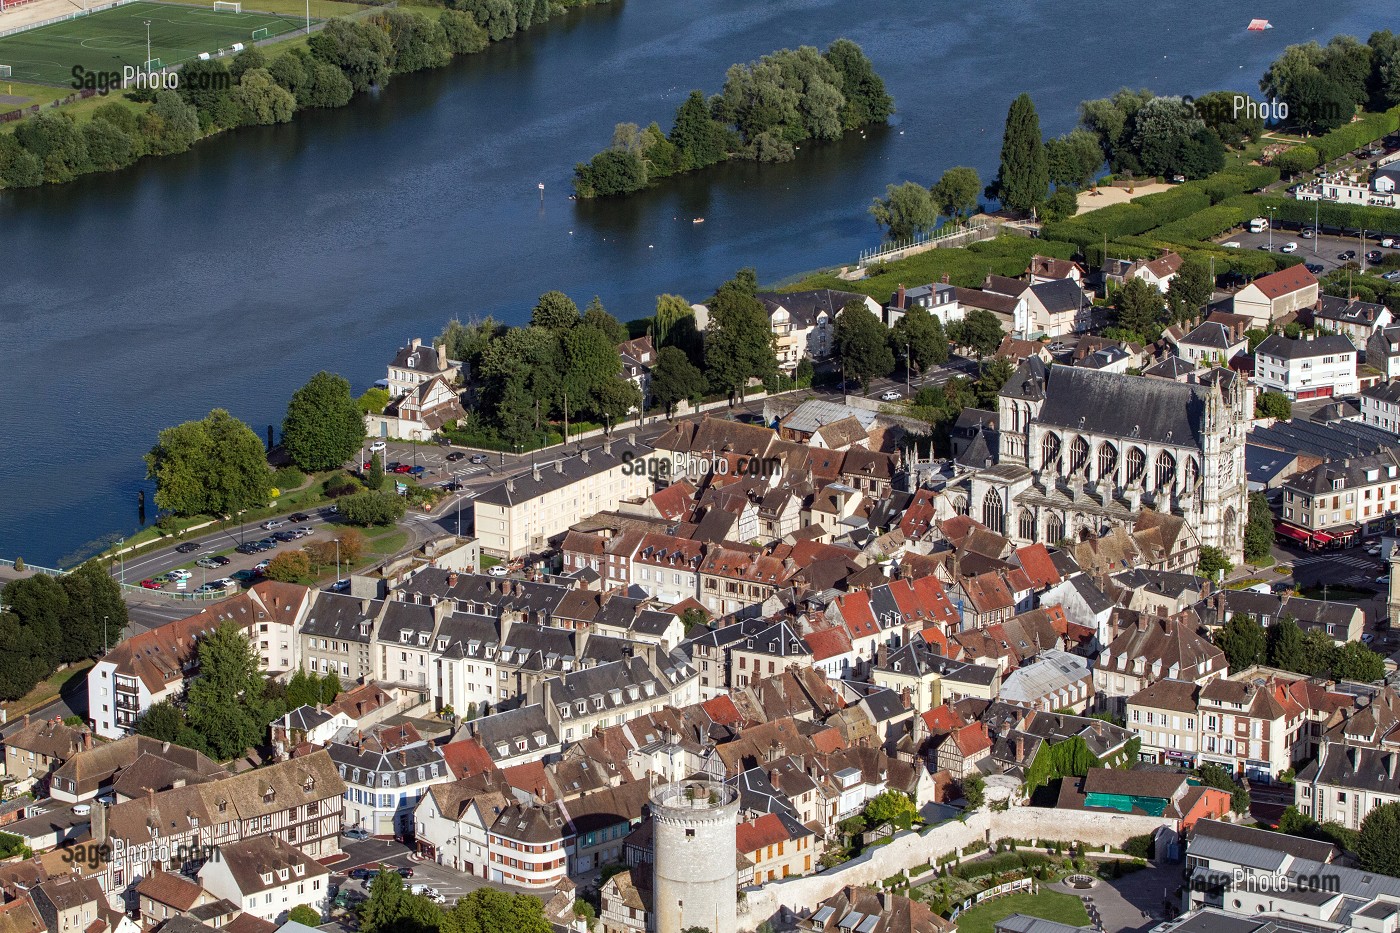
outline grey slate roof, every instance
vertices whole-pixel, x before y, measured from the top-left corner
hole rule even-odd
[[[644,444],[627,441],[613,441],[610,446],[601,446],[587,450],[587,463],[582,453],[541,465],[535,471],[526,471],[488,488],[477,497],[476,501],[507,507],[525,502],[554,491],[565,488],[585,478],[605,472],[633,459],[641,459],[653,453],[653,448]]]
[[[1223,351],[1231,346],[1228,333],[1223,325],[1217,322],[1211,322],[1207,321],[1200,324],[1181,339],[1180,343]]]
[[[516,754],[515,744],[518,739],[526,739],[532,751],[558,745],[559,741],[557,734],[549,722],[542,705],[533,704],[470,721],[465,728],[474,736],[493,759],[499,760]]]
[[[1391,382],[1378,383],[1362,391],[1362,395],[1376,400],[1380,402],[1392,404],[1400,403],[1400,380],[1390,381]]]
[[[1037,917],[1016,913],[997,921],[994,926],[995,933],[1087,933],[1095,929],[1090,926],[1073,926]]]
[[[1198,445],[1206,401],[1206,390],[1195,386],[1076,367],[1056,366],[1049,372],[1050,390],[1036,420],[1042,425],[1092,433],[1135,437],[1152,442],[1178,446]],[[1018,384],[1014,374],[1008,385]]]
[[[1145,370],[1142,375],[1153,377],[1168,379],[1175,381],[1195,371],[1195,365],[1177,356],[1169,356],[1160,362]]]
[[[312,602],[306,619],[299,630],[301,634],[365,644],[370,642],[374,631],[374,624],[386,606],[383,600],[365,600],[351,596],[320,592]],[[361,623],[371,623],[367,633],[361,634]]]
[[[833,319],[849,301],[860,301],[863,305],[867,297],[857,293],[821,289],[787,293],[758,293],[756,297],[762,302],[769,317],[779,306],[786,309],[794,326],[805,328],[814,326],[819,312],[824,311]]]
[[[1072,279],[1065,278],[1042,283],[1031,286],[1031,291],[1046,309],[1052,313],[1078,312],[1087,305],[1088,301],[1082,288]]]
[[[1259,344],[1256,350],[1256,356],[1269,356],[1286,360],[1307,359],[1327,355],[1346,353],[1354,353],[1355,349],[1348,338],[1335,334],[1316,337],[1312,339],[1301,339],[1291,340],[1280,334],[1272,334]]]
[[[1296,453],[1339,459],[1349,457],[1373,454],[1390,447],[1395,441],[1394,435],[1374,427],[1356,422],[1339,422],[1321,424],[1295,418],[1287,422],[1276,424],[1271,427],[1252,429],[1246,439],[1249,443]]]
[[[1355,299],[1350,299],[1323,294],[1320,298],[1319,307],[1315,313],[1315,317],[1347,324],[1352,324],[1373,327],[1383,312],[1387,310],[1384,305]]]

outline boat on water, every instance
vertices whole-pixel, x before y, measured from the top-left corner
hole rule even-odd
[[[692,220],[692,224],[703,224],[706,220],[703,218],[696,218]]]
[[[1247,28],[1248,31],[1264,31],[1273,28],[1272,24],[1266,19],[1260,19],[1256,18],[1251,20]]]

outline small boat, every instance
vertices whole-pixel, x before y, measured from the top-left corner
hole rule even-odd
[[[1263,31],[1274,28],[1268,20],[1255,18],[1251,20],[1247,28],[1248,31]]]
[[[702,217],[700,218],[696,218],[692,220],[692,224],[703,224],[706,220]]]

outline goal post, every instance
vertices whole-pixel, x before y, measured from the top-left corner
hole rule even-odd
[[[214,0],[213,9],[217,12],[229,12],[241,14],[241,3],[236,0]]]
[[[163,68],[163,64],[161,58],[154,58],[146,62],[146,69],[147,73],[153,73]]]
[[[250,38],[254,42],[265,39],[270,38],[270,31],[268,27],[262,27],[252,31]]]
[[[12,66],[8,65],[0,65],[0,78],[8,78],[12,77]]]

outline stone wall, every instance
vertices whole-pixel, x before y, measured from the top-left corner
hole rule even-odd
[[[794,910],[815,905],[848,885],[873,886],[901,871],[924,865],[977,841],[991,843],[1008,838],[1077,841],[1096,847],[1107,845],[1118,846],[1132,836],[1152,832],[1170,822],[1156,818],[1110,813],[1019,807],[1000,812],[978,811],[964,822],[954,821],[917,832],[898,833],[889,843],[866,851],[859,857],[825,872],[745,889],[745,900],[740,903],[739,929],[752,930],[784,907]]]

